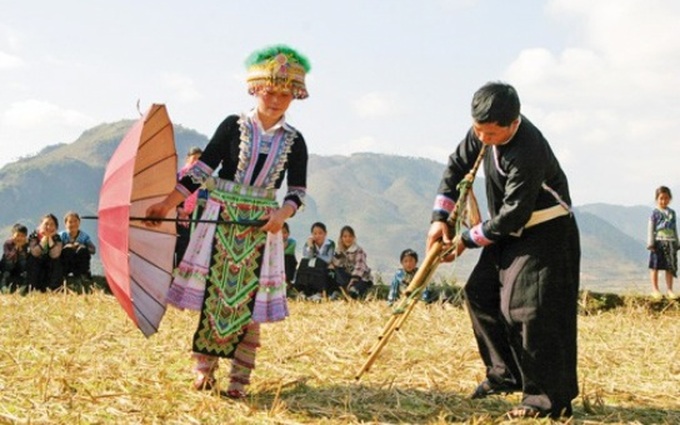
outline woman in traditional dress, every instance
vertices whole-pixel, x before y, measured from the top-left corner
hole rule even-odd
[[[219,220],[218,224],[200,223],[192,234],[187,251],[177,270],[168,295],[168,303],[180,308],[200,310],[199,324],[193,338],[193,355],[196,361],[196,389],[210,390],[216,387],[215,375],[219,358],[231,358],[232,362],[227,395],[233,398],[246,397],[245,389],[255,365],[256,350],[260,343],[260,323],[279,321],[288,316],[284,267],[284,248],[281,231],[284,221],[293,216],[302,204],[305,197],[308,153],[303,136],[285,120],[285,114],[292,100],[308,98],[304,77],[310,69],[308,60],[290,47],[278,44],[255,52],[246,59],[248,91],[257,98],[257,106],[245,114],[228,116],[219,126],[197,162],[178,183],[174,191],[164,200],[147,208],[147,218],[164,217],[184,199],[201,186],[206,187],[210,193],[202,218],[206,220]],[[286,177],[287,191],[280,206],[276,199],[276,192]],[[220,164],[218,178],[210,177]],[[159,225],[151,219],[148,225]]]

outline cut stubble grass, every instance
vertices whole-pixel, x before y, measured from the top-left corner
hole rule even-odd
[[[392,311],[382,301],[313,303],[290,301],[291,317],[280,323],[262,325],[262,342],[247,399],[235,402],[215,392],[199,392],[192,389],[191,341],[198,313],[169,308],[158,333],[147,339],[136,329],[112,296],[96,291],[90,294],[10,294],[0,296],[0,423],[32,424],[53,423],[85,423],[242,424],[449,423],[505,423],[504,413],[519,402],[519,394],[476,401],[466,398],[484,375],[466,311],[447,303],[419,304],[402,329],[397,332],[369,371],[358,381],[354,378]],[[680,309],[676,302],[657,312],[642,301],[579,317],[579,381],[582,392],[574,402],[575,412],[570,423],[680,423]],[[222,360],[217,379],[225,384],[230,364]],[[550,423],[532,420],[523,423]]]

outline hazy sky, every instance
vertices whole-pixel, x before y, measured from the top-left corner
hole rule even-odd
[[[0,166],[48,145],[75,141],[83,131],[101,123],[138,117],[136,102],[145,111],[151,103],[166,103],[172,121],[210,136],[225,115],[248,109],[255,103],[245,92],[243,59],[253,50],[269,44],[287,43],[308,56],[313,66],[308,78],[309,99],[292,103],[287,119],[305,135],[311,153],[326,155],[369,151],[434,159],[442,163],[470,126],[469,107],[472,92],[489,80],[504,80],[519,90],[524,114],[544,131],[568,175],[575,205],[599,202],[628,205],[653,205],[653,189],[663,183],[680,192],[680,13],[680,0],[415,0],[275,1],[255,0],[155,1],[0,0]]]

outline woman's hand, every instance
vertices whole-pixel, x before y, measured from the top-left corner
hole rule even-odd
[[[161,220],[152,220],[155,218],[166,218],[169,212],[173,207],[173,206],[167,204],[163,201],[152,205],[147,208],[146,213],[146,219],[142,222],[148,227],[157,227],[161,225]]]
[[[184,195],[177,190],[173,190],[164,200],[148,207],[145,214],[147,218],[142,222],[148,227],[157,227],[161,225],[161,220],[154,220],[154,218],[161,219],[166,218],[169,212],[184,200]]]
[[[285,203],[282,207],[271,212],[267,215],[262,217],[268,221],[260,228],[264,231],[274,233],[278,233],[282,228],[285,221],[293,215],[294,211],[293,207]]]

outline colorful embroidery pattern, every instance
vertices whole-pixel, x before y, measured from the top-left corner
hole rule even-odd
[[[256,187],[273,189],[280,174],[284,171],[286,162],[297,134],[295,131],[285,131],[282,127],[278,130],[273,138],[266,147],[262,146],[259,128],[249,117],[242,115],[238,122],[240,127],[241,137],[239,163],[234,181],[241,184],[251,184]],[[267,160],[258,175],[254,177],[254,170],[260,154],[267,154]],[[255,182],[251,181],[256,177]]]
[[[243,332],[245,325],[251,320],[252,314],[253,300],[258,288],[258,277],[263,245],[266,239],[266,233],[253,226],[218,224],[214,237],[220,242],[215,244],[199,327],[194,337],[194,351],[201,353],[226,357],[231,355]],[[221,218],[228,221],[258,220],[276,206],[276,200],[257,198],[225,192],[215,191],[211,194],[223,203]]]

